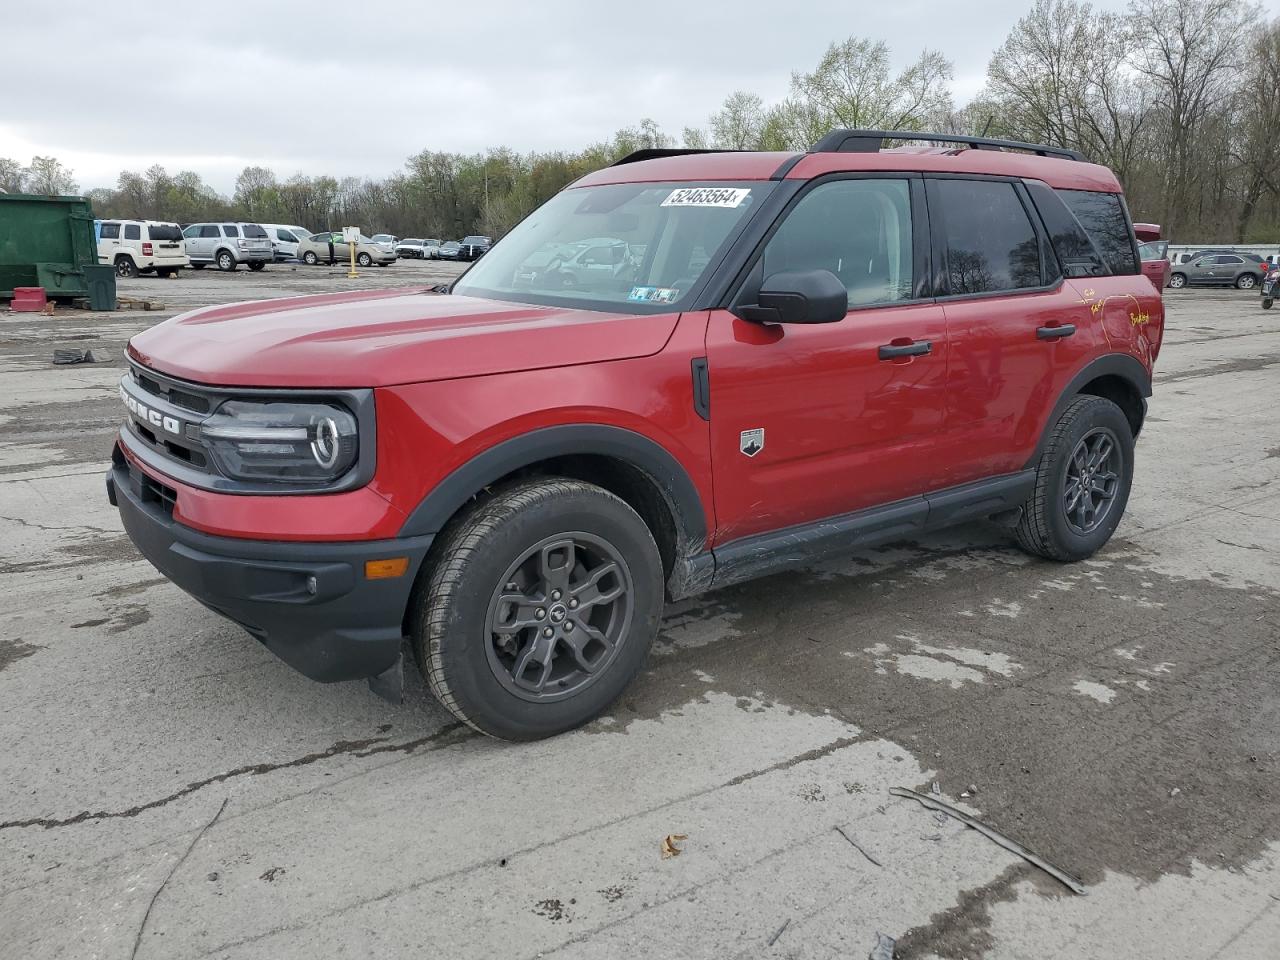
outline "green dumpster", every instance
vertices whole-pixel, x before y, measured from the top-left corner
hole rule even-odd
[[[83,197],[0,194],[0,298],[12,299],[14,287],[43,286],[50,298],[77,298],[90,296],[90,277],[85,271],[98,265],[91,204]]]

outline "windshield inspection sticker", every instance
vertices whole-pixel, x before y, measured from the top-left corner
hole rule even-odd
[[[751,192],[749,188],[697,187],[695,188],[677,188],[661,203],[662,207],[679,206],[710,207],[720,207],[735,208],[741,205]]]
[[[626,299],[634,302],[657,303],[671,303],[677,301],[680,291],[675,288],[666,288],[651,286],[634,286]]]

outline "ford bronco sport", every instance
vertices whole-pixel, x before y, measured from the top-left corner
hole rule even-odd
[[[212,307],[177,316],[133,338],[120,391],[128,412],[114,449],[107,491],[138,549],[175,583],[249,632],[289,664],[321,682],[366,677],[377,692],[398,697],[405,636],[432,692],[458,717],[491,736],[529,740],[577,727],[603,711],[636,675],[658,628],[665,601],[970,519],[996,517],[1030,553],[1062,562],[1089,557],[1109,540],[1125,509],[1163,324],[1162,297],[1141,272],[1133,228],[1114,174],[1066,149],[946,135],[836,130],[807,153],[642,151],[575,182],[533,213],[447,289],[343,293]],[[552,270],[586,241],[612,251],[601,269]],[[942,146],[883,149],[895,136]]]

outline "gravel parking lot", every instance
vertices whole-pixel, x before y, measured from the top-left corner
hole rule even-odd
[[[457,274],[460,264],[404,262],[348,280],[343,269],[291,267],[122,282],[121,294],[163,301],[164,311],[0,316],[0,590],[0,958],[612,957],[866,957],[880,932],[898,939],[897,957],[1275,958],[1280,919],[1280,315],[1260,311],[1256,294],[1223,289],[1168,292],[1168,331],[1127,514],[1111,544],[1093,560],[1067,567],[1027,558],[997,528],[979,524],[673,605],[647,670],[613,712],[580,732],[527,746],[493,742],[459,726],[414,682],[403,706],[382,702],[361,683],[321,686],[296,675],[235,626],[198,606],[138,557],[106,500],[103,479],[120,411],[116,390],[126,338],[167,315],[204,304],[370,286],[428,284]],[[934,781],[948,798],[1085,882],[1082,897],[974,831],[887,792],[896,785],[929,792]],[[49,363],[55,347],[91,348],[99,363],[59,368]],[[660,857],[666,835],[687,834],[681,856]]]

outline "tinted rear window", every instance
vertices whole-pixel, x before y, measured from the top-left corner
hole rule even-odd
[[[141,228],[139,224],[125,224],[123,235],[124,239],[137,240],[141,239]]]
[[[935,180],[930,184],[941,203],[950,295],[969,294],[1037,287],[1043,283],[1039,239],[1013,185],[1005,181]]]
[[[1139,266],[1127,216],[1120,195],[1111,193],[1069,190],[1059,190],[1059,194],[1098,248],[1111,274],[1135,274],[1139,272]]]
[[[245,238],[260,238],[264,239],[268,238],[266,231],[260,225],[254,224],[246,224],[242,227]]]
[[[229,224],[224,224],[222,228],[224,235],[228,237],[237,238],[240,236],[239,230],[237,226]]]
[[[150,238],[155,241],[175,241],[181,239],[182,233],[179,227],[173,224],[152,224],[149,228]]]

